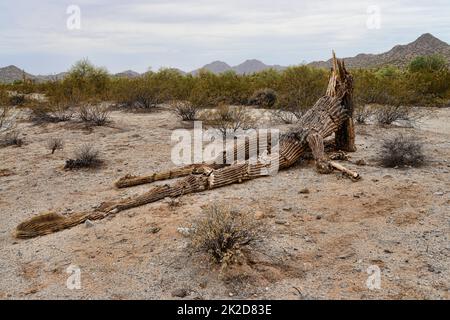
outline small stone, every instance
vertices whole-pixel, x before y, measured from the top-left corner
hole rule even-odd
[[[177,231],[184,236],[189,236],[191,235],[193,230],[192,228],[180,227],[176,229],[178,230]]]
[[[177,289],[171,292],[172,297],[176,297],[183,298],[189,295],[189,290],[188,290],[184,288],[179,288],[181,289]]]
[[[260,211],[256,211],[254,215],[254,218],[257,220],[261,220],[265,218],[265,216],[264,212]]]
[[[94,227],[94,223],[88,219],[89,220],[86,220],[84,224],[86,228],[90,228]]]
[[[310,194],[310,190],[307,188],[305,188],[301,190],[300,189],[299,194]]]
[[[292,207],[285,207],[284,206],[283,211],[288,211],[286,212],[292,211]]]
[[[200,288],[205,289],[207,287],[208,283],[208,281],[206,280],[204,280],[200,282],[199,285]]]
[[[281,225],[288,225],[290,224],[286,221],[282,220],[276,220],[275,223]]]
[[[364,159],[360,159],[356,161],[355,164],[359,166],[366,166],[367,164],[365,160]]]
[[[231,297],[235,296],[234,295],[234,294],[230,292],[229,295]]]
[[[444,192],[435,192],[434,195],[439,196],[443,196],[444,194]]]
[[[147,231],[147,233],[155,234],[159,232],[161,229],[160,227],[150,227]]]

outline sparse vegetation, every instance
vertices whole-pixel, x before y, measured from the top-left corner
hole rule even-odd
[[[66,169],[94,168],[100,166],[103,162],[99,156],[99,151],[89,144],[85,144],[80,147],[76,150],[74,155],[74,159],[70,159],[66,161],[65,168]]]
[[[234,135],[240,130],[247,130],[254,127],[256,123],[255,119],[250,115],[248,110],[244,107],[232,107],[228,105],[222,104],[215,109],[208,112],[202,115],[202,119],[207,126],[217,129],[221,133],[224,138],[228,135]]]
[[[79,116],[81,120],[88,125],[103,126],[110,121],[110,112],[109,108],[105,105],[99,104],[93,105],[87,104],[89,105],[84,105],[79,108]]]
[[[55,137],[53,137],[49,139],[47,143],[47,147],[51,152],[51,154],[54,154],[56,150],[62,150],[64,146],[63,140],[61,138]]]
[[[365,124],[371,117],[374,113],[372,108],[370,106],[366,105],[358,105],[355,107],[354,114],[354,118],[357,123],[361,124]]]
[[[191,239],[191,245],[196,250],[208,254],[215,263],[219,263],[224,268],[236,262],[242,253],[241,249],[246,246],[250,245],[259,238],[258,231],[258,225],[251,219],[223,205],[214,205],[207,207],[204,211],[204,218],[196,223],[194,232]]]
[[[257,106],[264,108],[272,108],[275,104],[277,101],[277,94],[274,89],[267,88],[263,88],[265,89],[260,89],[256,90],[252,96],[249,101],[249,104]]]
[[[12,108],[6,106],[0,109],[0,146],[3,147],[12,146],[16,146],[21,147],[24,141],[19,137],[20,135],[19,131],[16,130],[16,114],[12,112]]]
[[[0,146],[3,147],[14,146],[21,147],[23,144],[23,139],[20,138],[20,134],[19,131],[15,130],[10,130],[3,134],[0,138]]]
[[[188,101],[174,101],[172,102],[171,103],[172,111],[183,121],[194,121],[198,119],[198,115],[199,109],[193,105],[193,104]]]
[[[25,95],[23,94],[18,93],[11,95],[9,99],[9,104],[13,106],[21,106],[25,104],[26,100]]]
[[[397,121],[404,121],[407,125],[411,125],[414,121],[413,113],[410,107],[402,106],[378,105],[374,109],[374,114],[376,119],[378,123],[385,125],[389,125]]]
[[[70,121],[73,117],[74,109],[67,105],[54,104],[39,102],[41,103],[35,102],[33,107],[31,110],[30,120],[36,124],[51,123],[65,122]]]
[[[425,159],[422,143],[418,142],[416,137],[410,136],[405,136],[400,134],[385,140],[382,144],[380,158],[381,164],[386,167],[392,168],[397,167],[411,166],[415,167],[423,164]]]

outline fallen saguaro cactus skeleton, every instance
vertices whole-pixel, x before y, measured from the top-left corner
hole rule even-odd
[[[70,228],[87,220],[98,220],[115,213],[161,200],[167,197],[173,198],[188,194],[221,187],[268,175],[270,162],[262,161],[261,156],[249,150],[250,143],[246,142],[245,147],[246,161],[229,164],[221,164],[226,161],[212,161],[211,163],[197,164],[140,177],[125,176],[115,183],[118,188],[124,188],[174,178],[184,178],[171,185],[156,186],[149,191],[137,197],[126,199],[113,203],[105,203],[93,212],[79,213],[68,216],[64,216],[54,213],[48,213],[40,215],[20,224],[16,229],[16,238],[30,238],[47,234]],[[342,60],[337,59],[333,52],[333,68],[326,94],[301,118],[296,127],[280,137],[278,144],[278,152],[269,154],[271,161],[277,161],[280,170],[286,169],[296,163],[307,151],[311,150],[316,163],[317,172],[324,174],[339,170],[353,179],[360,179],[358,174],[329,159],[325,153],[324,139],[335,133],[335,149],[352,152],[356,151],[352,101],[353,85],[352,76],[348,73]],[[222,160],[228,155],[225,151],[222,156]],[[237,153],[236,148],[227,152]]]

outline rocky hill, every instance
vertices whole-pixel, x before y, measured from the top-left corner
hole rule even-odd
[[[413,42],[405,45],[397,45],[387,52],[379,54],[360,54],[354,57],[345,58],[346,65],[351,68],[366,68],[377,67],[385,65],[392,65],[400,67],[404,67],[414,58],[418,56],[424,55],[439,54],[445,57],[450,63],[450,46],[446,43],[426,32]],[[331,60],[326,61],[318,61],[310,63],[310,66],[327,68],[331,68]]]

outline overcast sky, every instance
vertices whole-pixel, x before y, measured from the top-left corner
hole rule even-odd
[[[329,59],[333,48],[340,57],[355,55],[359,53],[379,53],[389,50],[395,45],[411,42],[424,33],[429,32],[444,41],[450,42],[450,0],[382,0],[368,1],[362,0],[333,1],[315,0],[311,1],[297,0],[147,0],[70,0],[0,0],[0,66],[15,64],[33,74],[47,74],[65,71],[77,60],[87,56],[93,63],[115,72],[131,69],[141,72],[162,67],[174,67],[189,71],[215,60],[221,60],[234,65],[251,58],[259,59],[268,64],[294,65],[305,61]],[[77,18],[66,10],[71,4],[80,7],[80,29],[76,29]],[[66,26],[68,18],[71,29]]]

